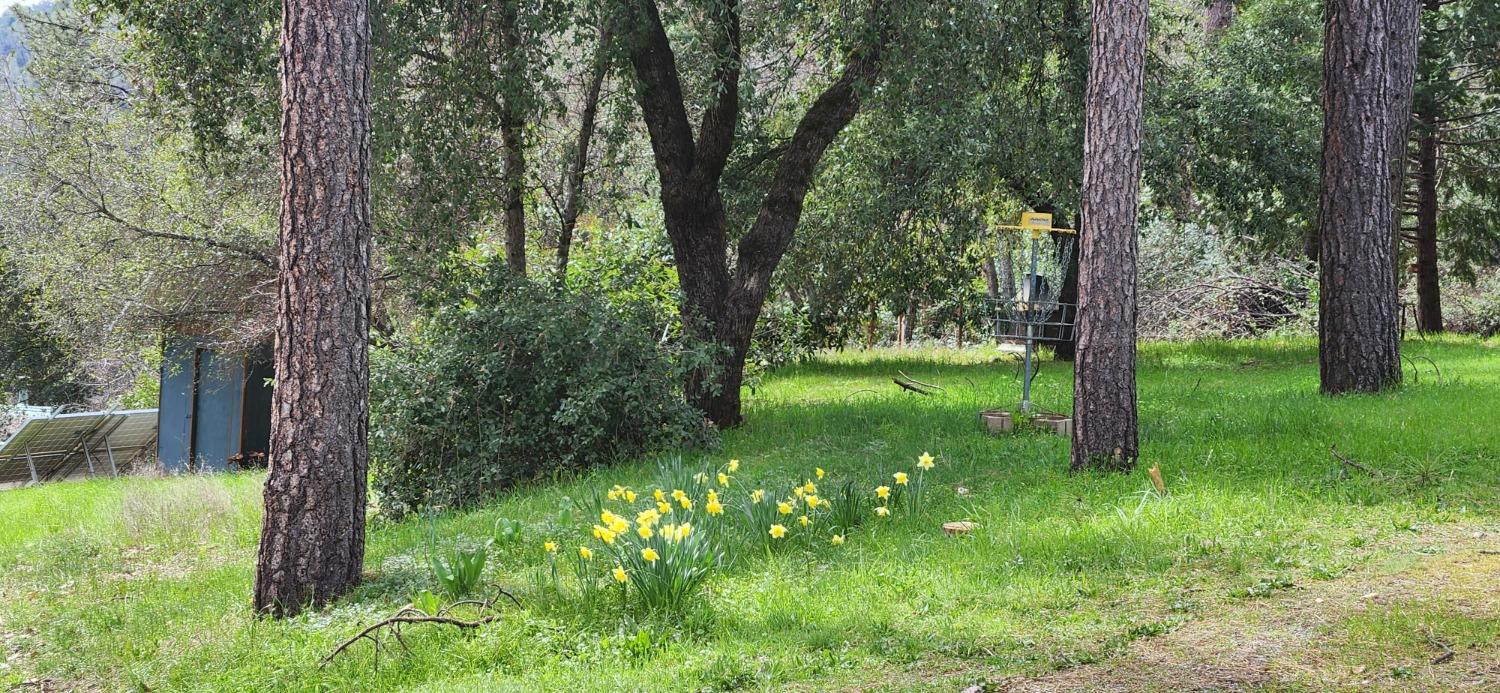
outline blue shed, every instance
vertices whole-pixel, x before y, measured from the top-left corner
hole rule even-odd
[[[268,451],[272,390],[270,382],[273,373],[269,350],[263,349],[249,355],[231,354],[217,350],[196,339],[180,338],[164,342],[160,383],[158,449],[160,462],[167,472],[202,471],[221,471],[245,466],[248,461],[259,459]]]

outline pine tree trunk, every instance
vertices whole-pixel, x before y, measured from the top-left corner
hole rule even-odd
[[[1135,368],[1137,222],[1141,168],[1141,144],[1147,21],[1147,0],[1095,0],[1090,45],[1090,64],[1086,102],[1081,209],[1080,315],[1074,389],[1075,409],[1071,468],[1130,469],[1138,456]]]
[[[340,596],[360,580],[365,543],[368,401],[367,356],[370,260],[369,159],[369,30],[366,0],[285,0],[283,7],[281,55],[282,105],[281,138],[282,171],[277,322],[274,359],[276,375],[263,525],[255,578],[254,607],[259,614],[292,615]]]
[[[1416,181],[1418,194],[1416,223],[1417,277],[1417,328],[1424,333],[1439,333],[1444,331],[1439,279],[1437,229],[1439,210],[1437,183],[1438,149],[1436,125],[1431,116],[1418,113],[1418,121],[1422,130],[1418,144]]]
[[[1056,313],[1048,319],[1054,322],[1059,322],[1066,319],[1077,320],[1077,307],[1079,300],[1079,274],[1082,250],[1077,245],[1080,239],[1072,238],[1075,246],[1069,262],[1064,269],[1063,281],[1058,300],[1061,305]],[[1055,359],[1061,361],[1075,361],[1078,343],[1078,333],[1074,329],[1067,339],[1056,341],[1053,345]],[[1058,234],[1053,242],[1060,243],[1068,241],[1064,235]],[[1074,306],[1071,310],[1066,306]]]
[[[1326,394],[1379,391],[1401,381],[1396,273],[1397,206],[1406,147],[1406,128],[1411,112],[1419,11],[1418,0],[1328,0],[1325,9],[1324,116],[1319,215],[1320,312],[1319,317],[1321,390]]]

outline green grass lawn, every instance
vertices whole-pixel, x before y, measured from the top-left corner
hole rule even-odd
[[[645,460],[513,493],[481,509],[370,526],[366,584],[328,609],[285,621],[256,620],[249,608],[262,476],[97,480],[0,493],[0,628],[9,654],[2,683],[123,690],[693,690],[866,688],[956,690],[964,685],[1082,670],[1169,634],[1319,594],[1458,548],[1441,537],[1491,537],[1500,516],[1500,343],[1452,338],[1405,343],[1420,372],[1393,394],[1328,399],[1317,395],[1316,347],[1304,340],[1146,345],[1139,360],[1142,467],[1161,466],[1170,494],[1152,495],[1146,475],[1067,474],[1067,441],[1046,434],[988,437],[974,421],[978,410],[1015,403],[1020,388],[1015,366],[990,350],[846,352],[767,376],[748,399],[747,425],[724,436],[722,450],[687,453],[687,462],[742,460],[735,489],[785,486],[810,476],[815,466],[873,488],[929,451],[938,457],[923,513],[869,521],[837,548],[822,540],[744,549],[680,615],[623,612],[614,594],[586,603],[566,583],[558,596],[539,575],[548,538],[570,551],[586,540],[586,528],[557,525],[564,497],[581,498],[619,484],[652,489],[657,460]],[[1428,634],[1469,658],[1500,656],[1500,625],[1492,605],[1456,604],[1438,589],[1432,598],[1339,618],[1316,647],[1322,671],[1281,671],[1275,687],[1325,689],[1334,667],[1397,689],[1426,674]],[[496,550],[485,578],[514,592],[526,606],[471,634],[432,625],[405,630],[408,653],[361,644],[324,669],[318,663],[339,642],[405,604],[414,590],[431,586],[425,565],[430,546],[483,541],[501,517],[524,521],[525,540]],[[1043,407],[1068,410],[1072,380],[1065,364],[1047,363],[1034,396]],[[897,371],[944,388],[931,398],[903,392],[890,382]],[[976,532],[949,538],[939,526],[950,519],[977,522]],[[1335,462],[1329,445],[1379,474],[1378,478]]]

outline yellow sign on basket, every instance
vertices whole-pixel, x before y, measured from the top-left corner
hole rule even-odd
[[[1050,229],[1052,225],[1052,215],[1047,213],[1031,212],[1026,212],[1022,214],[1020,225],[1024,228],[1044,230]]]

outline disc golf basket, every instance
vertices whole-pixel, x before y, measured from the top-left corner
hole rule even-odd
[[[999,233],[995,271],[999,292],[991,301],[995,340],[1000,343],[1024,343],[1024,366],[1021,411],[1028,414],[1031,409],[1031,387],[1035,372],[1035,353],[1038,343],[1071,341],[1076,317],[1076,304],[1060,302],[1063,285],[1075,251],[1077,237],[1076,230],[1053,228],[1051,214],[1024,213],[1018,226],[997,226]]]

